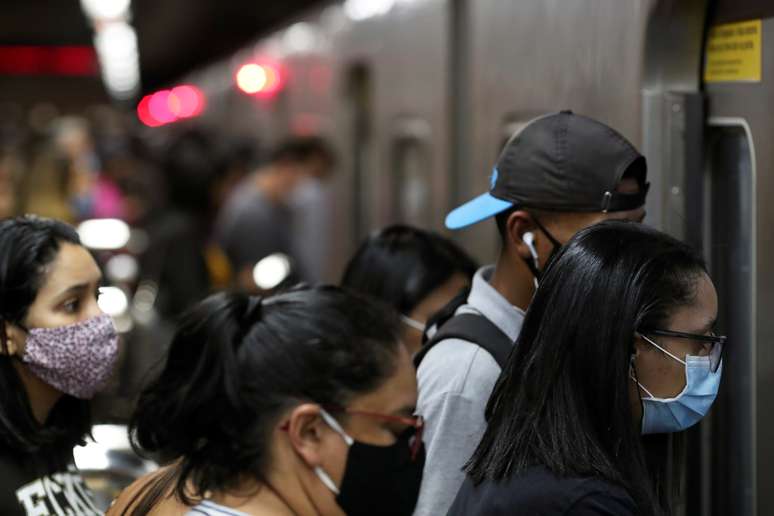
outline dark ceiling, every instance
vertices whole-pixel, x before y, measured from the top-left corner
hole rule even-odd
[[[142,79],[144,90],[152,90],[171,82],[190,70],[229,54],[304,9],[323,3],[319,0],[275,0],[271,1],[227,0],[134,0],[132,6],[135,26],[138,34]]]
[[[284,21],[308,8],[325,3],[325,0],[273,0],[269,1],[229,0],[132,0],[132,23],[138,35],[142,84],[145,92],[170,84],[189,71],[226,56]],[[3,0],[0,18],[0,45],[91,45],[92,32],[77,0]]]

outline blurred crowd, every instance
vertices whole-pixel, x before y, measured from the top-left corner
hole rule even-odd
[[[326,143],[318,138],[288,138],[269,148],[256,138],[225,136],[201,127],[181,126],[148,133],[130,115],[107,106],[95,106],[77,116],[60,114],[53,105],[40,104],[26,110],[14,104],[0,105],[0,219],[27,213],[63,220],[76,226],[94,219],[121,220],[131,231],[127,244],[95,250],[96,258],[104,270],[106,283],[120,289],[124,313],[113,313],[131,346],[124,347],[114,389],[106,395],[101,414],[103,420],[123,420],[142,378],[163,355],[175,317],[192,304],[218,289],[233,288],[252,293],[266,293],[284,284],[299,281],[318,282],[325,275],[330,201],[326,181],[335,167],[335,156]],[[274,260],[261,270],[255,267],[267,256]],[[262,239],[249,238],[261,233]]]

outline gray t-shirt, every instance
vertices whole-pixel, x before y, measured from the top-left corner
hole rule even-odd
[[[501,369],[489,353],[474,343],[459,339],[447,339],[436,344],[423,359],[417,373],[419,394],[416,412],[425,418],[424,438],[427,456],[419,498],[414,516],[432,516],[446,514],[465,478],[462,468],[475,450],[485,430],[484,410]],[[513,341],[519,336],[525,312],[513,306],[488,283],[495,267],[487,266],[476,272],[467,302],[456,313],[479,313],[491,321]]]
[[[216,227],[216,235],[219,244],[237,271],[255,264],[261,259],[273,253],[282,253],[292,257],[291,233],[292,229],[292,216],[289,208],[279,203],[270,201],[249,179],[238,186],[222,209]]]

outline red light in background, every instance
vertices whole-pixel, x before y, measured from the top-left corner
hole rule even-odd
[[[65,76],[85,76],[96,75],[98,69],[96,55],[94,49],[88,46],[31,46],[15,45],[13,46],[0,46],[0,74],[13,75],[42,75]]]
[[[176,120],[176,116],[170,111],[168,103],[170,94],[170,90],[163,90],[153,94],[150,99],[149,104],[149,111],[152,118],[163,124],[172,122]]]
[[[249,63],[241,66],[235,75],[235,80],[238,88],[242,91],[247,94],[259,96],[271,96],[278,92],[283,86],[282,79],[282,75],[278,67],[267,64]]]
[[[163,124],[153,118],[150,113],[149,104],[152,97],[151,95],[147,95],[140,101],[137,107],[137,114],[140,121],[145,125],[151,127],[156,127]]]
[[[202,91],[192,85],[182,85],[169,90],[162,90],[146,96],[140,101],[137,107],[137,116],[142,123],[150,127],[155,127],[187,118],[198,116],[204,109],[206,100]]]
[[[187,118],[199,115],[202,111],[204,107],[204,97],[200,90],[190,85],[182,85],[172,89],[168,99],[168,106],[170,111],[178,118]]]

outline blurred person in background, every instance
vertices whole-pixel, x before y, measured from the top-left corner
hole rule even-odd
[[[183,317],[171,346],[167,363],[160,376],[143,392],[131,425],[136,443],[143,449],[173,461],[170,465],[137,481],[120,496],[107,514],[111,515],[180,514],[233,515],[259,514],[264,515],[409,516],[417,499],[423,468],[422,419],[414,415],[416,380],[410,357],[400,342],[399,321],[386,305],[337,287],[304,287],[265,298],[243,294],[217,294],[205,300]]]
[[[314,283],[324,281],[330,268],[332,222],[333,194],[330,180],[336,165],[335,153],[323,139],[315,137],[307,137],[304,141],[310,155],[306,162],[308,174],[293,191],[289,203],[293,211],[292,242],[292,249],[299,262],[300,273],[304,280]]]
[[[0,149],[0,219],[7,218],[16,214],[18,209],[17,180],[19,165],[17,157],[9,148],[4,149]]]
[[[315,138],[291,138],[279,144],[272,153],[268,163],[251,174],[240,183],[226,201],[219,215],[216,227],[217,240],[230,262],[236,275],[236,284],[246,291],[256,291],[256,286],[252,274],[253,268],[263,258],[276,252],[289,256],[300,279],[308,279],[306,269],[313,269],[305,264],[323,259],[320,254],[311,251],[320,235],[309,236],[309,232],[328,234],[326,229],[296,213],[306,208],[301,200],[292,201],[298,187],[306,181],[319,180],[326,175],[333,162],[333,153],[322,140]],[[311,209],[310,215],[314,214],[321,220],[325,219],[324,209]],[[308,238],[309,247],[297,246],[298,239]],[[294,217],[301,221],[302,229],[294,223]]]
[[[210,235],[213,213],[211,206],[211,189],[217,175],[213,138],[206,132],[196,129],[187,129],[174,135],[158,152],[159,157],[157,161],[164,179],[165,199],[156,211],[148,214],[146,228],[149,239],[148,251],[143,257],[141,265],[144,280],[153,282],[158,288],[155,308],[163,318],[173,318],[210,293],[210,276],[206,258],[206,250]]]
[[[0,480],[0,514],[12,516],[30,514],[99,514],[81,477],[73,465],[73,446],[81,443],[92,427],[89,401],[111,375],[118,351],[118,339],[111,318],[101,313],[96,301],[102,274],[90,253],[81,245],[75,229],[59,221],[28,216],[0,221]]]
[[[102,170],[102,163],[96,149],[87,120],[75,117],[62,117],[55,123],[54,144],[67,169],[70,200],[75,219],[80,220],[95,218],[124,218],[123,196],[115,180]]]
[[[404,328],[402,340],[412,355],[420,349],[424,330],[429,320],[455,296],[470,286],[478,265],[467,253],[450,240],[436,233],[402,225],[396,225],[385,228],[364,241],[347,265],[342,280],[342,286],[355,290],[381,300],[394,308],[401,316]]]

